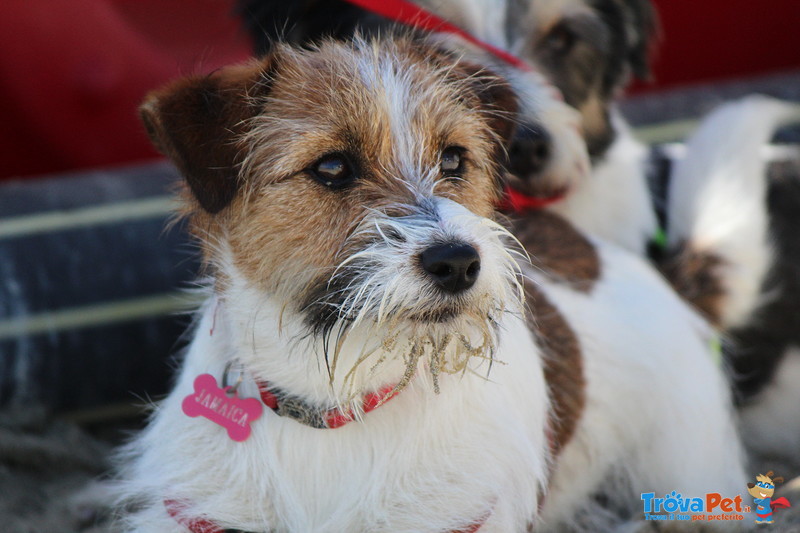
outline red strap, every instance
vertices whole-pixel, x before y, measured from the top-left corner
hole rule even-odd
[[[369,413],[394,397],[395,393],[396,385],[387,385],[377,391],[365,394],[362,400],[362,409],[364,413]],[[322,417],[325,422],[328,429],[334,429],[345,425],[355,419],[355,414],[352,410],[342,411],[337,408],[322,411]],[[265,382],[260,382],[258,386],[261,398],[265,405],[274,411],[278,410],[280,401],[279,396],[270,390],[269,384]]]
[[[269,389],[267,384],[263,384],[263,387],[259,382],[259,386],[258,386],[261,398],[264,404],[268,406],[271,410],[277,410],[278,406],[278,399],[276,395],[271,391]]]
[[[202,519],[190,519],[184,516],[183,511],[187,508],[186,504],[177,500],[164,500],[164,504],[170,517],[193,533],[225,533],[227,531],[208,520]],[[487,513],[484,517],[467,527],[456,531],[450,533],[477,533],[488,519],[491,513]]]
[[[466,528],[456,531],[450,533],[477,533],[482,527],[490,516],[490,513],[483,517],[478,521],[475,522]]]
[[[188,507],[185,503],[175,500],[170,499],[163,502],[169,515],[177,522],[193,533],[225,533],[225,530],[208,520],[196,518],[192,519],[185,516],[182,512]]]
[[[498,207],[502,210],[506,211],[521,212],[531,209],[541,209],[562,200],[566,196],[563,193],[549,197],[536,197],[527,195],[518,191],[507,185],[504,189],[505,196],[501,201]]]
[[[485,42],[475,37],[461,28],[407,0],[346,0],[351,4],[356,5],[371,12],[412,27],[433,32],[443,32],[457,35],[494,55],[494,56],[523,71],[533,71],[532,67],[519,58],[495,46]]]
[[[363,399],[362,408],[364,413],[368,413],[384,403],[394,397],[395,385],[389,385],[375,392],[366,394]],[[338,409],[332,409],[327,411],[324,416],[329,429],[337,428],[347,424],[355,419],[354,413],[350,410],[343,412]]]

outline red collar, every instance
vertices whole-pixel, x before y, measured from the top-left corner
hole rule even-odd
[[[338,428],[356,419],[356,413],[351,407],[344,411],[338,408],[321,409],[307,403],[300,398],[286,394],[279,390],[271,387],[268,382],[259,382],[258,386],[262,402],[280,416],[285,416],[312,427],[322,429],[331,429]],[[387,385],[377,391],[365,394],[362,398],[361,412],[367,414],[396,396],[397,392],[397,385]]]
[[[432,32],[439,32],[457,35],[471,43],[487,51],[496,57],[521,70],[530,72],[534,71],[533,67],[517,57],[497,47],[479,39],[464,30],[429,11],[407,0],[345,0],[370,12],[411,27]]]
[[[186,504],[178,500],[168,499],[163,501],[167,512],[175,521],[187,529],[192,533],[247,533],[239,530],[224,529],[207,519],[195,518],[186,517],[183,512],[186,508]],[[490,512],[468,526],[459,530],[454,530],[449,533],[477,533],[492,514]]]
[[[554,204],[564,199],[566,194],[560,194],[548,197],[540,197],[530,196],[512,188],[511,186],[505,184],[504,191],[504,196],[499,203],[498,208],[503,211],[522,212],[533,209],[541,209]]]

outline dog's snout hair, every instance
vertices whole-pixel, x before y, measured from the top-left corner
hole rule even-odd
[[[345,322],[352,326],[368,321],[381,328],[389,321],[415,320],[421,328],[424,319],[437,316],[441,319],[457,317],[461,312],[478,311],[488,317],[519,306],[518,269],[513,249],[514,239],[505,228],[488,218],[475,215],[454,201],[439,197],[429,197],[414,205],[392,205],[384,210],[372,210],[350,237],[340,260],[328,279],[321,279],[307,295],[305,308],[310,325],[317,332],[331,331],[335,323]],[[477,250],[481,265],[481,275],[470,289],[456,294],[441,291],[422,266],[420,256],[427,248],[444,243],[463,243]]]

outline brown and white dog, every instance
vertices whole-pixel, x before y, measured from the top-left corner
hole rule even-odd
[[[648,51],[656,30],[656,14],[649,0],[412,0],[416,3],[487,43],[514,54],[532,66],[538,75],[523,72],[485,54],[480,60],[507,77],[520,100],[519,126],[509,149],[507,178],[515,191],[540,200],[543,207],[561,215],[583,231],[644,255],[659,227],[647,181],[647,149],[635,139],[616,108],[616,98],[633,76],[648,77]],[[779,124],[797,115],[791,108],[753,99],[743,102],[735,116],[729,108],[726,121],[709,120],[703,131],[704,142],[690,143],[689,158],[674,177],[669,201],[670,245],[664,271],[684,297],[725,329],[746,322],[762,297],[760,289],[775,258],[768,246],[765,166],[756,154]],[[329,34],[344,38],[357,29],[379,31],[393,24],[343,0],[280,2],[273,0],[240,0],[239,6],[261,51],[266,49],[280,27],[294,42],[305,43]],[[709,161],[728,161],[733,153],[740,164],[710,166]],[[450,38],[449,46],[468,50],[466,43]],[[714,287],[698,287],[710,277]],[[564,106],[548,87],[563,95]],[[749,138],[736,132],[753,130]]]
[[[212,281],[174,391],[156,409],[149,427],[128,448],[122,488],[131,531],[370,532],[503,532],[557,530],[580,524],[583,510],[598,493],[632,512],[639,508],[639,491],[736,494],[746,482],[724,382],[708,353],[709,326],[685,305],[640,256],[583,235],[555,214],[533,211],[510,232],[498,223],[496,214],[503,148],[513,133],[517,101],[504,79],[426,43],[401,37],[323,44],[306,50],[277,46],[262,60],[179,81],[150,95],[141,110],[152,140],[178,167],[188,183],[185,208]],[[271,408],[247,420],[227,402],[260,402]],[[199,387],[209,379],[234,388],[213,402]],[[203,407],[209,420],[189,416]]]
[[[507,77],[520,98],[519,126],[510,147],[507,179],[513,188],[584,231],[644,256],[659,227],[647,181],[648,149],[634,138],[615,106],[616,98],[632,77],[648,77],[648,50],[656,32],[656,14],[649,0],[413,0],[414,3],[457,25],[481,40],[510,52],[534,67],[541,76],[532,76],[485,56],[481,60]],[[779,125],[799,118],[796,108],[763,98],[749,98],[719,108],[687,143],[686,154],[671,177],[668,200],[656,199],[668,219],[668,249],[660,250],[657,264],[675,290],[727,335],[726,356],[734,370],[737,393],[747,402],[771,380],[774,385],[762,393],[768,401],[749,406],[744,414],[755,434],[772,435],[779,428],[786,436],[768,439],[766,445],[796,450],[800,444],[800,422],[794,378],[800,371],[800,356],[783,359],[786,352],[798,354],[797,321],[787,317],[800,316],[797,308],[795,239],[799,223],[796,215],[800,194],[788,183],[770,190],[765,159],[759,153]],[[280,33],[293,42],[304,43],[329,35],[346,39],[357,29],[377,32],[393,24],[344,0],[239,0],[239,8],[261,52]],[[564,97],[563,104],[547,88],[554,85]],[[450,45],[457,50],[466,45],[451,40]],[[572,128],[577,118],[580,135]]]

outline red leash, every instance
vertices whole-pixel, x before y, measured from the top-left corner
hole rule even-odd
[[[530,72],[535,71],[532,67],[519,58],[497,47],[479,39],[459,27],[407,0],[346,0],[347,2],[394,21],[416,28],[433,32],[442,32],[457,35],[494,55],[496,57],[521,70]]]

